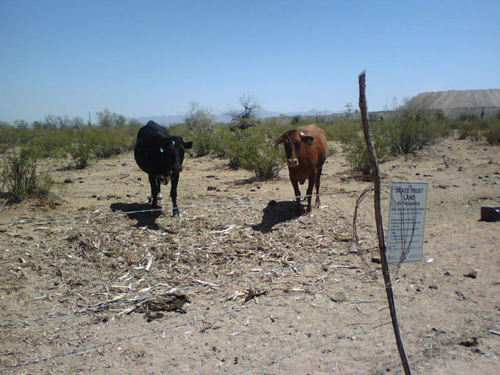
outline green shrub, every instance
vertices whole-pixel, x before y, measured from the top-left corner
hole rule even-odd
[[[346,155],[347,162],[348,162],[353,170],[359,172],[365,177],[369,177],[372,172],[372,167],[366,142],[361,131],[358,131],[342,138],[342,148]],[[378,162],[382,163],[388,159],[389,155],[389,147],[379,133],[371,131]]]
[[[7,195],[10,202],[19,202],[27,197],[48,195],[52,182],[47,173],[42,173],[38,171],[37,163],[38,159],[32,150],[22,149],[19,153],[7,156],[4,161],[3,168],[1,172],[2,189]]]
[[[468,120],[458,125],[457,129],[458,131],[458,139],[463,140],[469,138],[470,138],[477,141],[477,140],[481,139],[482,133],[481,129],[479,129],[476,125],[474,121],[470,121]]]
[[[500,118],[492,118],[490,122],[487,130],[486,131],[486,138],[489,143],[494,144],[500,144]]]
[[[204,156],[209,154],[213,151],[212,136],[213,132],[209,129],[205,129],[197,128],[193,130],[193,136],[191,137],[193,142],[192,152],[193,152],[195,156],[199,157]]]
[[[390,150],[393,155],[408,154],[446,135],[449,128],[446,119],[441,116],[440,113],[427,113],[405,109],[399,111],[393,118],[377,123],[379,126],[378,133],[385,141],[390,146]]]
[[[361,126],[359,121],[350,121],[342,120],[327,124],[322,127],[325,131],[328,139],[330,139],[338,141],[343,142],[356,135],[361,130]]]
[[[0,122],[0,153],[4,153],[9,149],[15,147],[19,142],[17,129],[12,126],[8,123],[4,122]]]
[[[257,126],[252,128],[244,130],[235,130],[233,138],[227,146],[227,155],[229,158],[229,163],[232,168],[242,168],[253,172],[256,178],[263,179],[269,179],[277,176],[283,166],[285,159],[282,149],[275,146],[275,138],[270,131],[265,129],[261,126]]]
[[[29,139],[25,144],[28,148],[37,151],[39,158],[57,157],[63,154],[65,149],[72,143],[73,134],[72,129],[34,129],[30,131],[31,135]]]
[[[73,167],[77,169],[85,169],[89,164],[92,154],[90,145],[86,144],[78,143],[67,147],[66,152],[70,155],[73,162]]]
[[[92,153],[96,158],[108,158],[132,150],[134,147],[136,139],[136,133],[134,128],[122,126],[108,128],[104,127],[86,127],[79,132],[75,140],[76,141],[89,146]]]
[[[212,151],[217,157],[224,158],[229,158],[229,146],[232,142],[236,141],[235,133],[231,132],[226,124],[225,126],[219,126],[215,127],[211,138],[212,142],[211,143]]]
[[[328,145],[328,153],[329,157],[333,157],[333,156],[337,155],[337,149],[333,146],[332,145]]]
[[[457,129],[458,139],[464,139],[468,138],[477,141],[483,140],[485,138],[491,143],[496,143],[495,140],[496,136],[495,135],[498,130],[498,125],[500,121],[496,118],[482,119],[474,118],[470,118],[466,117],[465,120],[461,119],[458,120],[453,123],[453,127]]]

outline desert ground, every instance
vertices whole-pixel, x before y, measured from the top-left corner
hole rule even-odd
[[[162,211],[149,211],[147,176],[136,166],[132,153],[95,162],[85,170],[68,170],[61,161],[46,165],[56,183],[50,198],[0,206],[0,373],[11,374],[403,374],[394,338],[380,266],[373,210],[373,194],[369,192],[359,206],[355,227],[359,241],[353,240],[353,220],[357,197],[372,184],[353,177],[338,144],[336,154],[329,157],[323,170],[320,208],[298,216],[285,166],[276,180],[256,181],[248,171],[230,169],[224,159],[186,157],[179,187],[180,217],[173,217],[168,186],[163,188]],[[402,336],[413,374],[500,374],[500,222],[479,221],[481,206],[500,207],[500,146],[449,137],[410,156],[397,158],[382,165],[384,223],[386,227],[391,181],[429,182],[423,261],[390,266]]]

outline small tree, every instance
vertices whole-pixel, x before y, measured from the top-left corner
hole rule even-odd
[[[122,126],[126,125],[126,120],[124,116],[116,114],[111,112],[107,109],[104,109],[104,110],[96,113],[97,118],[100,126],[108,128]]]
[[[190,109],[185,117],[185,123],[189,130],[193,131],[198,130],[202,130],[207,131],[212,129],[216,121],[216,117],[210,110],[202,108],[197,102],[190,102]]]
[[[257,112],[262,108],[257,103],[256,99],[250,96],[241,96],[240,99],[240,103],[243,108],[240,112],[231,112],[232,121],[235,125],[231,128],[234,129],[238,128],[243,130],[256,125],[257,121]]]
[[[350,118],[353,112],[353,104],[351,102],[347,102],[345,105],[345,109],[346,109],[345,113],[345,117],[348,118]]]
[[[190,130],[193,138],[193,151],[196,156],[203,156],[209,154],[212,149],[212,133],[216,120],[215,116],[209,109],[204,109],[196,102],[192,102],[191,107],[185,118],[186,127]]]

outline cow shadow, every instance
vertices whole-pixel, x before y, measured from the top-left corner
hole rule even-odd
[[[295,201],[284,201],[278,202],[271,200],[268,204],[263,210],[263,215],[261,223],[253,225],[252,226],[253,229],[260,232],[265,233],[272,231],[274,226],[279,223],[295,219],[299,217],[305,213],[305,210],[303,206]]]
[[[151,204],[141,203],[112,203],[110,208],[113,212],[120,211],[126,213],[128,217],[137,221],[135,225],[137,227],[146,227],[150,229],[157,230],[159,229],[159,225],[155,222],[158,217],[161,216],[162,212],[161,208],[156,209],[152,209]]]

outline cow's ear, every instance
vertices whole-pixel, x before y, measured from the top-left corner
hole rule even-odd
[[[306,143],[307,143],[310,147],[313,143],[314,138],[310,136],[304,135],[306,134],[301,133],[301,140]]]
[[[284,138],[285,137],[281,136],[275,141],[275,146],[276,146],[284,142]]]
[[[193,142],[191,141],[187,142],[184,142],[184,148],[189,149],[191,149],[193,144]]]

